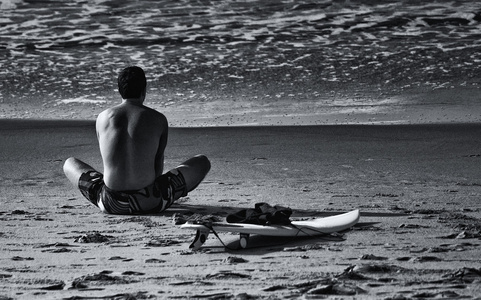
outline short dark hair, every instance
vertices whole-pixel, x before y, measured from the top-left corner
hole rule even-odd
[[[123,99],[135,98],[139,98],[146,87],[146,79],[144,71],[139,67],[135,66],[131,66],[126,68],[121,71],[118,77],[118,89]]]

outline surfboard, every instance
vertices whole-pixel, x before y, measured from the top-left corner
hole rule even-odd
[[[342,231],[350,228],[356,224],[360,218],[360,214],[359,210],[354,210],[349,212],[337,215],[309,220],[301,221],[292,221],[290,225],[259,225],[239,223],[232,223],[214,222],[206,224],[192,223],[186,223],[179,226],[183,229],[196,230],[196,235],[193,242],[189,247],[194,250],[199,249],[205,242],[210,232],[228,232],[240,234],[240,244],[241,248],[246,248],[250,234],[269,236],[299,237],[323,235]]]

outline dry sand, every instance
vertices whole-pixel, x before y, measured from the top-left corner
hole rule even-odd
[[[480,147],[481,125],[455,125],[263,127],[171,129],[165,167],[173,167],[180,161],[198,153],[206,154],[212,161],[213,168],[205,182],[168,212],[149,216],[115,216],[102,214],[69,185],[62,173],[62,162],[69,156],[76,156],[101,169],[93,122],[2,121],[0,123],[1,206],[0,211],[0,299],[128,299],[183,298],[223,299],[300,298],[385,299],[478,298],[481,293],[481,229],[479,193],[481,188]],[[199,251],[193,252],[188,249],[194,233],[182,230],[172,223],[172,213],[213,215],[222,218],[227,214],[262,201],[289,206],[295,210],[295,217],[325,216],[357,208],[361,208],[361,224],[342,235],[296,239],[252,238],[250,248],[242,250],[226,250],[214,236]],[[236,235],[221,234],[221,239],[235,246]]]

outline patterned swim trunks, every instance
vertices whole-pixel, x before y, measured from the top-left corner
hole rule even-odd
[[[171,206],[176,199],[187,195],[185,181],[184,177],[180,171],[174,169],[160,176],[150,185],[142,189],[130,191],[115,191],[107,187],[104,182],[102,173],[95,171],[89,171],[82,174],[79,180],[79,188],[83,196],[106,213],[113,214],[138,214],[155,213],[163,211]]]

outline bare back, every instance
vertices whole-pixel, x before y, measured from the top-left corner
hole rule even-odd
[[[164,115],[145,106],[125,102],[119,105],[104,111],[97,117],[96,128],[104,169],[104,179],[106,186],[114,190],[120,191],[135,190],[143,188],[153,183],[154,179],[162,174],[163,170],[164,151],[167,143],[168,127],[167,121]]]

